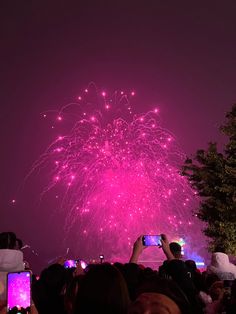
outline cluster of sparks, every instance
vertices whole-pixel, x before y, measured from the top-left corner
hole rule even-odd
[[[180,169],[185,157],[179,148],[174,137],[169,131],[162,128],[159,120],[159,109],[155,108],[143,114],[135,114],[131,104],[134,100],[135,92],[130,92],[128,96],[122,91],[114,93],[110,98],[105,91],[95,93],[88,88],[78,97],[76,102],[64,107],[54,115],[54,124],[50,127],[57,129],[71,119],[72,127],[65,135],[59,134],[33,166],[33,170],[47,167],[50,179],[42,194],[53,193],[55,197],[60,199],[60,207],[65,213],[65,230],[67,234],[74,228],[79,236],[78,241],[86,253],[96,250],[110,256],[114,255],[127,254],[135,239],[141,234],[154,234],[167,233],[171,237],[185,238],[195,232],[196,227],[193,223],[192,209],[197,200],[195,195],[185,178],[180,175]],[[43,113],[43,118],[49,118],[49,113]],[[65,192],[58,193],[58,188]]]

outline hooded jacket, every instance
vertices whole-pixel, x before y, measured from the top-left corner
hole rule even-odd
[[[212,254],[211,263],[210,267],[209,265],[208,268],[208,272],[217,274],[220,280],[232,280],[236,279],[236,266],[233,264],[229,262],[229,258],[227,254],[219,252],[217,252]]]
[[[0,300],[6,300],[6,291],[7,273],[9,272],[13,272],[24,271],[23,254],[22,252],[18,250],[6,249],[0,249]]]

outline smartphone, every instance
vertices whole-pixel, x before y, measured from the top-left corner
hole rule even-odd
[[[76,268],[77,264],[77,261],[75,260],[69,259],[71,260],[66,260],[64,263],[64,267],[67,268]]]
[[[64,267],[67,268],[76,268],[78,264],[79,262],[82,268],[83,269],[84,269],[88,266],[87,263],[82,260],[78,259],[79,260],[68,260],[64,262]]]
[[[157,246],[161,245],[161,235],[144,235],[142,238],[142,242],[144,246]]]
[[[17,313],[25,312],[30,313],[31,299],[31,272],[29,271],[24,271],[20,272],[11,272],[7,274],[7,312],[10,313],[15,312],[14,309],[18,309]]]

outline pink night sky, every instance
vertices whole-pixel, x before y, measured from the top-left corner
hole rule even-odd
[[[199,1],[194,4],[188,1],[174,2],[151,1],[144,5],[142,1],[134,1],[114,3],[97,1],[82,3],[61,1],[37,2],[26,2],[5,3],[0,13],[2,26],[1,71],[1,141],[2,145],[1,162],[1,230],[12,230],[39,252],[43,261],[61,254],[69,247],[74,254],[88,257],[102,253],[108,256],[128,258],[131,244],[140,233],[167,232],[172,237],[184,237],[194,246],[201,248],[192,233],[198,234],[200,227],[190,211],[197,205],[196,197],[184,179],[178,175],[178,170],[186,155],[191,155],[199,148],[205,148],[209,141],[217,141],[222,148],[224,140],[217,130],[236,97],[235,79],[236,61],[234,52],[236,48],[235,35],[236,29],[234,0],[225,4],[220,1]]]

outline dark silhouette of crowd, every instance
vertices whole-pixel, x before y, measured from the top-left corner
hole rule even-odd
[[[32,273],[31,294],[32,298],[30,313],[37,314],[124,314],[199,314],[204,313],[208,314],[221,313],[231,314],[236,312],[236,266],[230,262],[227,254],[220,248],[212,254],[211,263],[204,272],[200,272],[197,268],[195,261],[191,260],[184,260],[181,254],[181,246],[176,242],[169,243],[166,235],[161,235],[161,247],[166,257],[157,271],[139,264],[139,258],[145,248],[141,236],[135,241],[129,262],[125,264],[118,263],[98,263],[89,264],[84,268],[78,259],[75,267],[66,268],[62,259],[46,268],[41,273],[38,278]],[[0,237],[0,314],[7,313],[7,273],[12,272],[20,272],[25,270],[25,264],[22,250],[23,242],[12,232],[1,232]],[[17,308],[9,311],[9,313],[28,313],[28,310]]]

